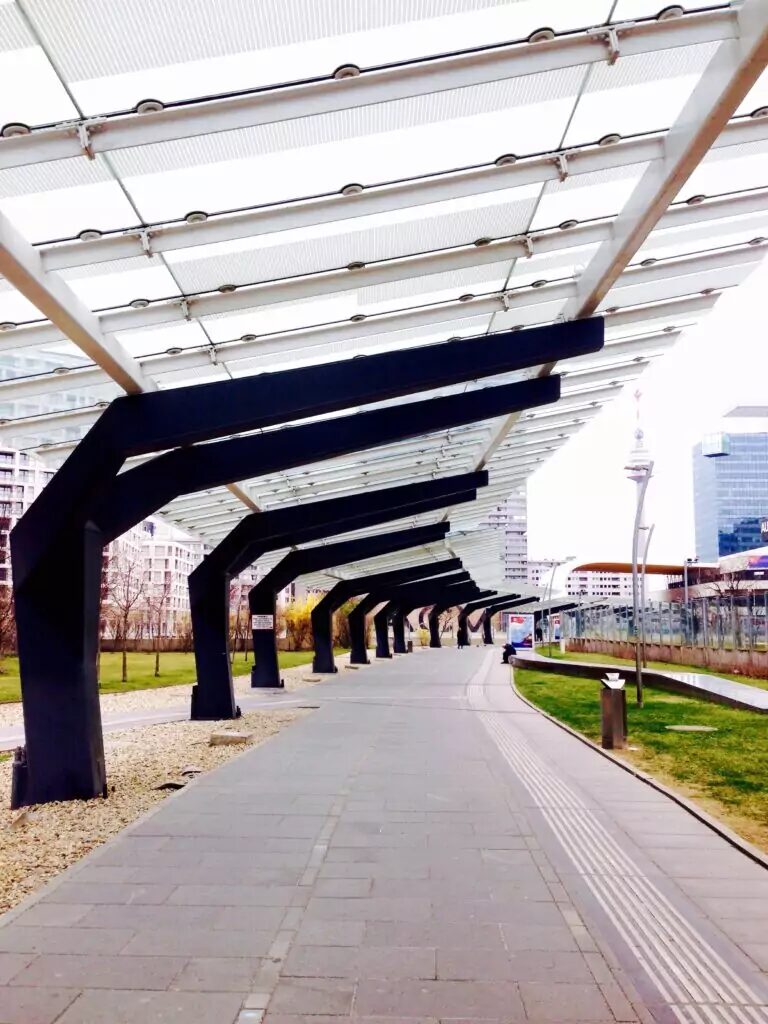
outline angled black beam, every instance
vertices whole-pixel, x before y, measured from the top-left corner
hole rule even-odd
[[[457,643],[467,646],[469,645],[469,628],[474,632],[482,625],[482,616],[476,625],[473,629],[468,617],[475,611],[483,609],[491,604],[506,600],[512,600],[517,598],[521,595],[509,593],[502,595],[495,591],[491,591],[483,598],[466,604],[458,613]]]
[[[387,606],[387,613],[392,625],[393,637],[393,654],[403,654],[408,653],[408,646],[406,634],[406,616],[395,602],[389,602]]]
[[[197,682],[192,691],[191,717],[196,720],[233,718],[237,715],[228,649],[229,579],[257,560],[262,552],[293,546],[356,529],[366,528],[409,515],[417,515],[474,499],[476,491],[472,488],[486,484],[487,474],[481,472],[389,488],[247,516],[203,561],[188,578],[197,675]]]
[[[389,623],[392,622],[392,649],[396,655],[406,652],[406,617],[392,600],[391,601],[374,614],[374,626],[376,630],[376,657],[391,657],[389,646]],[[449,589],[442,593],[450,596],[450,600],[445,601],[444,596],[438,606],[445,608],[453,608],[458,599]]]
[[[470,577],[468,571],[463,570],[443,575],[433,581],[419,581],[413,584],[391,588],[381,588],[368,594],[349,612],[348,619],[351,643],[350,664],[368,664],[366,641],[366,616],[379,604],[393,600],[404,600],[404,595],[415,595],[412,607],[416,605],[429,586],[429,594],[435,593],[437,587],[445,587],[468,581]]]
[[[171,449],[343,409],[598,351],[603,346],[603,320],[594,318],[514,333],[510,332],[334,362],[327,364],[119,398],[112,402],[16,526],[17,548],[14,557],[14,578],[21,580],[67,528],[84,526],[95,499],[129,457]]]
[[[282,685],[280,680],[274,629],[276,594],[300,575],[431,543],[443,538],[449,530],[449,523],[439,523],[433,525],[402,530],[291,552],[249,591],[249,606],[252,618],[254,663],[251,673],[251,686],[256,687],[277,687]]]
[[[15,581],[17,631],[23,678],[22,694],[25,705],[26,765],[17,769],[14,790],[18,804],[104,795],[106,785],[96,669],[98,646],[98,611],[102,566],[100,551],[104,544],[184,490],[194,490],[222,480],[230,481],[381,444],[555,400],[559,394],[559,379],[549,378],[414,403],[338,419],[179,450],[125,473],[107,487],[86,527],[69,531],[42,559],[28,561],[25,534],[14,534],[14,574],[19,554],[22,578]],[[63,579],[71,580],[71,598],[54,613],[50,598]],[[64,739],[57,739],[60,726]]]
[[[429,633],[429,648],[439,648],[442,646],[439,626],[439,617],[443,610],[444,610],[440,604],[435,604],[429,611],[427,618]]]
[[[439,617],[442,612],[465,601],[478,598],[482,592],[474,583],[471,589],[457,588],[454,592],[447,591],[437,597],[435,603],[430,610],[427,617],[430,639],[429,648],[442,648],[439,624]]]
[[[446,607],[452,607],[456,601],[465,599],[469,596],[474,596],[478,593],[476,585],[470,580],[461,585],[462,598],[457,597],[457,589],[453,586],[440,586],[440,580],[428,581],[424,587],[412,589],[410,600],[418,599],[421,603],[426,595],[440,596],[447,602]],[[392,657],[389,647],[389,631],[390,605],[389,603],[374,614],[374,626],[376,633],[376,657]],[[409,589],[403,588],[404,592]],[[401,596],[399,600],[404,601]]]
[[[236,481],[325,460],[445,429],[555,402],[560,396],[560,381],[556,375],[433,399],[414,402],[298,426],[181,449],[164,454],[120,475],[106,489],[102,502],[94,509],[93,520],[111,540],[182,494],[220,486]]]
[[[339,581],[318,603],[312,610],[311,616],[314,652],[313,672],[336,672],[333,654],[332,631],[333,614],[350,598],[380,588],[393,586],[446,573],[461,568],[461,559],[453,558],[387,571]]]
[[[430,639],[429,647],[433,648],[439,648],[442,646],[439,625],[439,617],[445,611],[456,606],[456,600],[448,602],[444,599],[439,601],[430,609],[427,620],[429,625]],[[489,597],[495,592],[489,590],[483,590],[474,595],[476,600],[484,596]],[[457,644],[459,639],[457,635]]]
[[[393,657],[389,648],[388,637],[388,625],[389,621],[387,609],[389,605],[385,605],[374,614],[373,618],[375,642],[375,653],[376,657],[385,659]]]
[[[487,607],[482,617],[483,643],[486,645],[493,645],[492,618],[499,611],[538,601],[539,598],[521,597],[496,601]]]
[[[278,469],[441,429],[441,416],[457,425],[556,400],[560,383],[550,378],[527,382],[517,394],[499,387],[467,394],[433,401],[430,416],[422,403],[412,403],[400,416],[400,430],[390,419],[369,420],[390,410],[366,413],[362,435],[343,419],[217,442],[212,439],[377,401],[599,350],[603,343],[602,319],[579,321],[512,335],[507,333],[306,368],[119,399],[107,409],[17,525],[11,539],[17,627],[25,715],[26,759],[14,772],[16,805],[105,795],[106,785],[96,671],[101,558],[96,556],[104,544],[178,495]],[[165,450],[185,446],[116,477],[126,457]],[[50,598],[64,578],[70,581],[70,599],[54,606]],[[301,441],[316,437],[318,454],[308,454]],[[293,443],[304,459],[287,450]],[[338,434],[347,428],[346,444]]]
[[[456,606],[456,602],[446,603],[445,600],[440,600],[430,612],[430,618],[431,642],[434,637],[437,641],[436,645],[430,642],[430,646],[442,647],[439,629],[439,616],[445,611]],[[461,631],[461,613],[462,609],[460,607],[459,614],[459,623],[457,631],[457,645],[460,649],[463,646],[468,646],[468,638],[466,634],[466,628],[463,635]],[[485,589],[479,591],[475,599],[472,603],[476,604],[479,599],[491,599],[497,592],[490,589]],[[433,619],[435,624],[433,633],[432,628]]]

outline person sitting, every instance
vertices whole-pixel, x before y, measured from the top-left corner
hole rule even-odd
[[[509,664],[511,659],[516,653],[516,648],[514,643],[509,642],[505,644],[502,655],[502,664]]]

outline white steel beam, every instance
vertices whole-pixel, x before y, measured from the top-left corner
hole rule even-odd
[[[0,435],[16,440],[27,437],[48,437],[50,433],[66,429],[89,427],[100,417],[104,410],[103,406],[64,410],[57,412],[6,420],[0,420]]]
[[[128,228],[89,240],[76,239],[39,246],[45,270],[58,270],[134,257],[146,257],[197,246],[249,238],[418,207],[530,185],[563,180],[597,172],[661,160],[664,155],[664,138],[659,135],[624,140],[606,148],[595,144],[522,158],[513,164],[483,166],[367,188],[349,196],[338,193],[318,198],[294,200],[231,214],[210,215],[207,221],[194,223],[172,222],[144,228]],[[729,123],[713,144],[713,149],[764,141],[768,138],[768,117],[755,119],[739,119]]]
[[[330,344],[347,341],[358,346],[368,338],[421,327],[432,328],[467,318],[466,303],[455,302],[435,306],[417,307],[393,314],[378,314],[358,323],[343,321],[325,327],[301,329],[246,341],[220,343],[216,350],[220,361],[227,364],[254,357],[265,357],[284,350],[309,351]],[[49,373],[0,381],[0,401],[12,401],[31,396],[87,387],[109,381],[99,367],[72,368],[65,374]],[[712,308],[719,295],[695,295],[654,305],[630,307],[606,318],[606,332],[645,320],[665,318],[674,323]],[[142,361],[144,371],[153,376],[210,365],[210,348],[190,348],[177,355],[151,357]],[[503,309],[501,296],[491,296],[472,301],[472,315],[491,315]]]
[[[647,168],[615,222],[613,238],[602,244],[580,278],[577,294],[569,301],[566,311],[567,317],[582,317],[591,315],[617,281],[634,255],[663,216],[685,182],[701,161],[768,63],[768,4],[763,0],[746,0],[743,4],[732,9],[737,19],[738,30],[735,38],[723,42],[691,94],[676,121],[664,137],[664,157]]]
[[[576,291],[569,298],[564,311],[566,319],[593,315],[610,291],[627,278],[627,265],[668,209],[685,182],[704,157],[768,64],[768,4],[763,0],[746,0],[742,5],[731,8],[737,20],[735,37],[722,42],[674,123],[664,137],[664,157],[648,166],[613,225],[613,237],[603,242],[579,279]],[[504,419],[490,444],[479,454],[477,469],[483,468],[517,421],[517,414]],[[541,376],[551,372],[554,363],[541,370]]]
[[[617,42],[623,57],[734,37],[737,29],[733,9],[688,14],[672,21],[628,23],[560,36],[550,41],[513,43],[363,71],[359,76],[337,80],[331,77],[311,82],[255,90],[247,93],[181,103],[150,114],[122,114],[71,121],[17,137],[0,140],[0,168],[64,159],[209,134],[236,130],[486,84],[497,81],[615,59]]]
[[[68,338],[125,390],[130,393],[152,390],[157,386],[141,372],[141,368],[112,336],[104,331],[99,320],[80,300],[57,274],[49,274],[43,269],[40,254],[23,238],[4,214],[0,211],[0,273],[46,317],[57,332]]]
[[[384,283],[394,283],[422,276],[473,269],[480,265],[514,260],[528,253],[524,240],[494,242],[480,249],[471,246],[389,261],[352,271],[333,271],[258,285],[245,286],[233,293],[207,293],[185,299],[155,302],[142,309],[122,308],[100,314],[101,330],[114,331],[144,328],[224,313],[253,309],[276,303],[328,295]],[[614,282],[615,287],[651,282],[669,277],[759,261],[767,247],[743,245],[678,259],[666,258],[650,267],[632,267]],[[575,279],[566,279],[534,291],[529,285],[506,293],[506,308],[538,305],[543,302],[576,298],[578,289]],[[61,333],[52,323],[3,330],[0,336],[0,351],[61,341]],[[608,222],[604,225],[586,225],[566,231],[537,236],[538,252],[555,252],[575,238],[589,236],[606,238],[612,227]],[[487,295],[462,303],[463,317],[499,313],[499,297]],[[354,325],[361,335],[373,333],[364,323]],[[424,307],[421,314],[428,323],[428,310],[440,307]]]
[[[558,374],[567,375],[586,369],[596,369],[603,366],[626,362],[631,359],[659,355],[673,346],[679,339],[683,328],[670,331],[659,331],[644,335],[628,338],[606,345],[600,352],[564,360],[558,362]]]

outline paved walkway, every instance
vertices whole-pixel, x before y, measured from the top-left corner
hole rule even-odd
[[[671,801],[581,744],[515,698],[496,650],[427,650],[333,680],[310,691],[319,709],[265,744],[200,779],[0,923],[0,1023],[7,1024],[339,1024],[345,1019],[367,1024],[485,1024],[641,1021],[740,1024],[768,1022],[768,905],[768,873]]]

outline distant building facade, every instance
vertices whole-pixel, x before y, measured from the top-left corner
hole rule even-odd
[[[693,451],[694,510],[695,517],[696,555],[703,561],[716,562],[719,558],[759,547],[763,542],[760,523],[768,517],[768,407],[741,407],[731,411],[723,420],[723,431],[705,436]]]
[[[504,579],[509,580],[528,580],[527,511],[527,494],[524,490],[513,493],[505,502],[487,516],[485,524],[501,532],[504,538]]]
[[[595,598],[608,597],[632,598],[632,573],[610,572],[606,571],[574,570],[568,574],[566,582],[566,593],[570,596]]]
[[[53,470],[47,469],[40,460],[29,454],[10,448],[1,447],[0,452],[0,585],[10,585],[11,579],[10,532],[27,509],[53,475]]]

